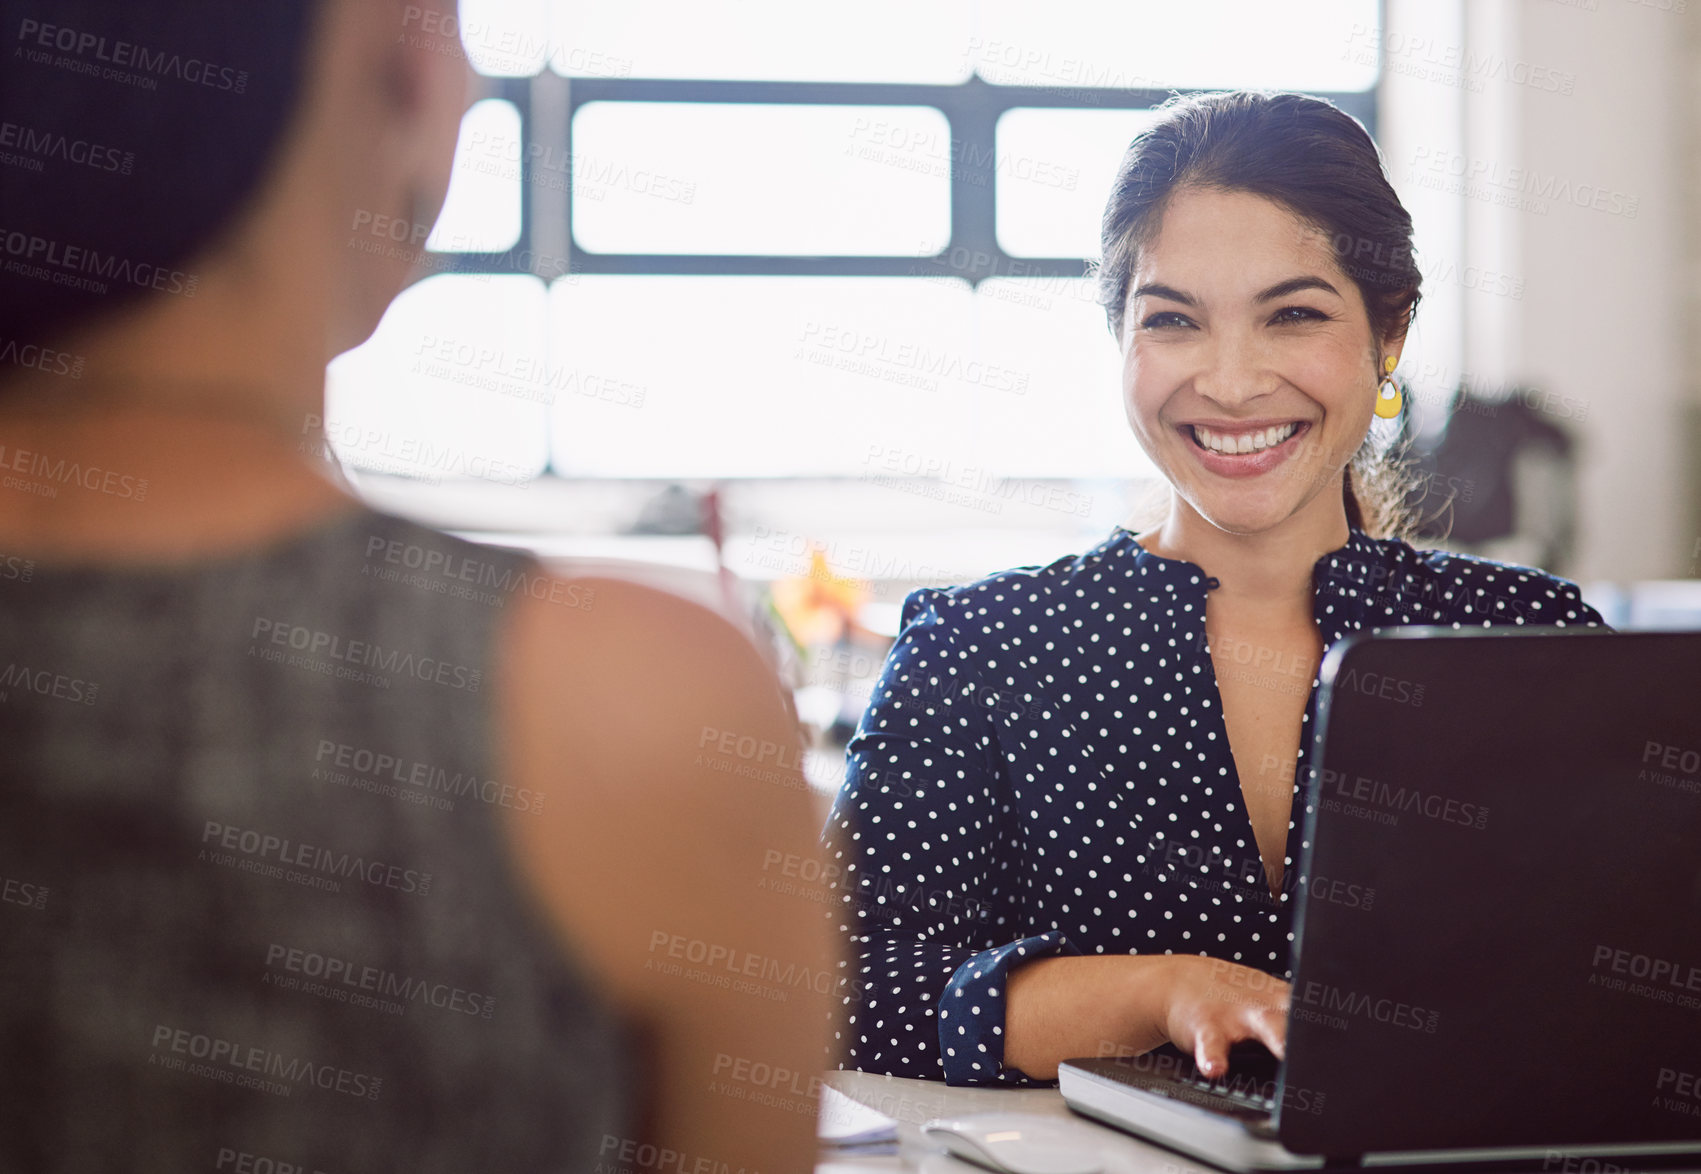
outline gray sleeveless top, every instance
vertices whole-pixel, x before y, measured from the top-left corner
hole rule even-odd
[[[629,1144],[637,1076],[630,1039],[521,888],[500,832],[505,807],[529,816],[542,799],[495,772],[490,736],[493,649],[498,626],[521,592],[549,593],[530,557],[460,540],[363,508],[261,550],[175,568],[46,567],[0,550],[0,1167],[33,1172],[287,1170],[333,1173],[587,1171]],[[555,603],[584,608],[592,599],[555,584]]]

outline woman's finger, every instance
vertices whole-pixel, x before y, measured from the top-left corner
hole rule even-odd
[[[1213,1028],[1202,1027],[1195,1033],[1194,1050],[1195,1063],[1200,1072],[1207,1076],[1214,1077],[1223,1075],[1227,1069],[1227,1058],[1228,1044],[1223,1034]]]
[[[1272,1007],[1255,1008],[1248,1018],[1252,1033],[1278,1059],[1285,1059],[1285,1039],[1286,1017],[1285,1009]]]

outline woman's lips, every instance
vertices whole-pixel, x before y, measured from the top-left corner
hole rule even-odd
[[[1243,453],[1221,453],[1206,447],[1200,442],[1192,425],[1178,426],[1195,457],[1206,470],[1221,476],[1235,478],[1256,476],[1265,473],[1289,459],[1297,448],[1299,440],[1311,431],[1311,423],[1302,421],[1293,421],[1297,425],[1287,438],[1279,443],[1255,452]],[[1241,429],[1233,433],[1212,429],[1218,436],[1244,434],[1249,430]],[[1262,427],[1253,431],[1264,432]]]

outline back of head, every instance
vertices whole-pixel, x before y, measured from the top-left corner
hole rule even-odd
[[[43,345],[148,292],[194,295],[194,259],[216,243],[259,189],[298,104],[318,0],[1,0],[0,27],[8,41],[0,92],[0,330],[14,342]]]

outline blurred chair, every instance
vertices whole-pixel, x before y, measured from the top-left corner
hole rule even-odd
[[[1577,509],[1574,441],[1570,433],[1530,402],[1542,398],[1526,388],[1513,388],[1502,398],[1482,398],[1463,386],[1454,396],[1445,430],[1428,448],[1413,447],[1413,464],[1422,478],[1407,502],[1420,518],[1418,537],[1442,542],[1459,551],[1565,574],[1573,555]]]

